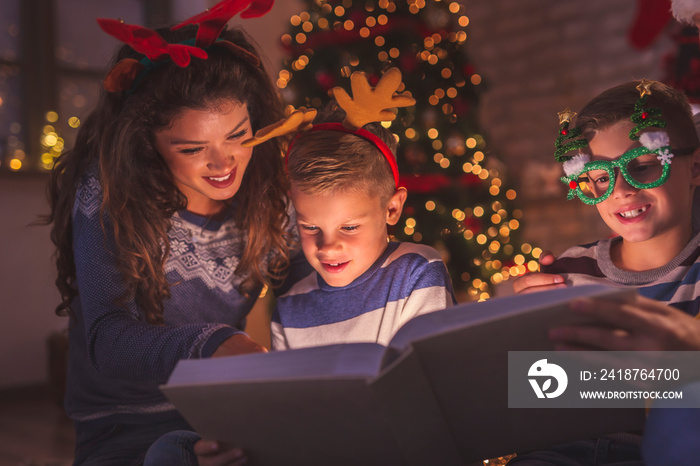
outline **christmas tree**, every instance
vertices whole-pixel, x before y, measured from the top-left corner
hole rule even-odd
[[[355,71],[365,71],[372,86],[389,67],[399,67],[406,87],[417,101],[414,107],[399,109],[397,120],[385,124],[399,139],[398,161],[401,183],[409,192],[402,219],[392,233],[399,241],[411,241],[431,245],[442,253],[460,300],[483,300],[493,295],[493,285],[531,270],[537,270],[536,258],[540,251],[527,244],[518,244],[513,233],[519,228],[521,212],[514,208],[515,191],[506,186],[500,174],[501,164],[488,154],[488,146],[479,129],[477,113],[482,79],[464,51],[469,21],[464,5],[452,1],[428,0],[308,0],[304,11],[292,17],[289,32],[281,37],[289,56],[276,82],[288,104],[320,108],[330,100],[329,90],[338,85],[350,90],[350,75]]]

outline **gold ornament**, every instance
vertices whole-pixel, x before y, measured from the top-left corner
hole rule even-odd
[[[645,79],[642,79],[640,83],[636,88],[640,93],[640,98],[644,97],[646,95],[651,95],[651,87],[654,82],[654,81],[649,80]]]
[[[571,111],[568,106],[563,112],[558,112],[559,121],[559,125],[561,125],[566,122],[570,122],[571,120],[577,113],[572,111]]]

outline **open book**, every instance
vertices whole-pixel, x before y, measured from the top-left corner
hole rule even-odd
[[[387,347],[372,343],[341,344],[277,352],[208,359],[180,361],[162,391],[204,438],[221,440],[245,448],[251,464],[270,465],[461,465],[520,451],[546,447],[573,440],[628,430],[639,430],[643,426],[644,412],[633,409],[508,409],[508,350],[549,351],[554,347],[547,337],[548,328],[585,321],[569,309],[568,302],[575,297],[601,297],[618,300],[631,300],[637,291],[593,285],[491,299],[481,303],[468,303],[413,318],[398,331]]]

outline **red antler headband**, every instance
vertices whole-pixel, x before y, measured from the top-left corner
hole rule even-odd
[[[266,14],[271,8],[274,0],[223,0],[213,7],[171,28],[173,30],[189,25],[198,24],[196,39],[173,44],[169,43],[155,31],[140,26],[127,24],[122,21],[102,18],[97,20],[101,28],[107,33],[128,45],[137,52],[144,54],[145,58],[139,61],[129,58],[121,60],[109,71],[104,81],[104,88],[110,92],[127,91],[131,92],[151,70],[166,62],[167,58],[180,67],[185,67],[189,65],[192,57],[206,59],[208,55],[205,49],[214,44],[225,46],[232,52],[245,58],[258,66],[259,58],[231,41],[217,40],[228,21],[244,9],[241,18],[257,17]]]
[[[272,7],[274,0],[226,0],[219,3],[213,7],[182,22],[171,29],[175,30],[188,25],[195,24],[199,26],[196,37],[196,45],[203,48],[209,46],[218,38],[228,21],[247,7],[249,8],[241,14],[241,18],[260,17],[269,12]]]
[[[395,183],[395,187],[399,187],[399,175],[397,162],[393,153],[383,140],[371,132],[363,128],[352,130],[344,126],[340,123],[330,123],[315,124],[309,131],[337,131],[355,135],[364,139],[374,144],[380,151],[388,162],[390,166]],[[293,144],[296,140],[296,137],[290,144],[287,151],[287,155],[291,152]],[[285,166],[289,158],[288,155],[285,159]]]
[[[301,107],[290,114],[287,118],[256,132],[254,137],[243,142],[243,146],[252,147],[272,138],[302,131],[337,131],[355,135],[371,142],[378,148],[390,165],[396,188],[399,184],[399,179],[397,163],[394,155],[390,149],[379,137],[362,127],[367,123],[393,120],[397,117],[390,109],[396,107],[407,107],[415,104],[415,100],[406,92],[400,94],[394,93],[401,85],[402,77],[399,68],[390,68],[381,78],[375,88],[371,87],[365,74],[361,72],[356,72],[351,75],[352,98],[342,87],[335,87],[332,91],[339,105],[346,113],[346,117],[343,123],[324,123],[312,126],[311,122],[316,115],[317,110]],[[295,141],[294,139],[286,152],[289,153]]]

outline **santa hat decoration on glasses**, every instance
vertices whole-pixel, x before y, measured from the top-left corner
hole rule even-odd
[[[670,173],[670,167],[674,154],[671,150],[669,135],[664,131],[650,131],[639,133],[648,128],[665,128],[667,124],[659,108],[646,108],[647,98],[652,93],[653,81],[642,79],[637,87],[639,95],[629,120],[635,124],[629,134],[630,140],[640,142],[642,146],[633,148],[615,160],[602,160],[592,161],[590,155],[581,151],[588,146],[588,140],[582,137],[580,128],[576,127],[570,130],[568,126],[576,114],[568,109],[559,113],[560,123],[560,133],[556,141],[555,159],[562,164],[566,176],[560,179],[569,186],[568,199],[572,199],[576,196],[584,203],[594,205],[607,199],[613,191],[616,178],[616,167],[626,182],[637,189],[650,189],[660,186],[666,182]],[[579,151],[573,155],[568,154],[575,150]],[[675,150],[680,154],[687,150]]]
[[[398,189],[399,181],[398,166],[394,155],[389,147],[377,136],[362,127],[369,123],[395,120],[396,116],[390,109],[398,107],[407,107],[416,104],[409,92],[397,93],[402,84],[402,76],[399,68],[391,68],[384,73],[373,89],[369,83],[365,73],[355,71],[351,76],[352,97],[341,87],[332,88],[332,93],[338,104],[346,113],[343,123],[324,123],[313,125],[312,122],[317,114],[317,110],[303,107],[289,110],[286,118],[274,124],[258,130],[254,137],[243,142],[243,146],[254,146],[272,138],[307,131],[333,131],[352,134],[373,143],[389,163],[394,179],[395,185]],[[287,151],[289,153],[294,143],[293,139]]]
[[[169,43],[155,31],[140,26],[127,24],[119,20],[101,18],[96,21],[105,32],[130,46],[135,51],[146,56],[140,60],[126,58],[118,62],[108,73],[103,82],[104,88],[109,92],[118,92],[125,91],[130,95],[145,77],[154,69],[170,61],[181,67],[188,67],[192,58],[203,59],[208,58],[207,49],[212,46],[221,46],[258,66],[259,58],[241,47],[229,41],[218,39],[221,33],[229,20],[240,13],[241,18],[259,17],[267,13],[272,7],[274,0],[223,0],[213,7],[172,27],[171,31],[190,25],[198,25],[196,38],[177,43]]]
[[[700,0],[672,0],[671,5],[671,11],[674,17],[680,22],[691,24],[694,24],[694,15],[700,13]]]

